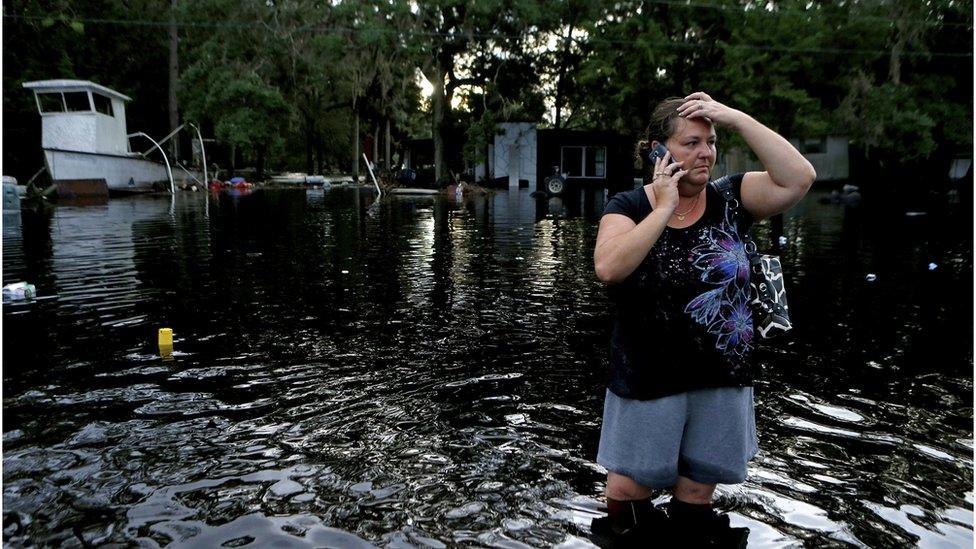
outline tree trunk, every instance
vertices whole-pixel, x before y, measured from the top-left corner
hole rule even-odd
[[[256,156],[256,174],[255,176],[257,181],[263,181],[265,177],[264,178],[265,159],[267,151],[268,145],[262,144],[257,147]]]
[[[384,166],[387,170],[391,169],[391,122],[389,118],[386,118],[385,120],[384,159]]]
[[[563,84],[566,72],[567,59],[569,54],[570,47],[573,28],[572,22],[568,29],[568,33],[565,39],[564,46],[560,63],[556,92],[555,105],[555,129],[561,129],[561,111],[563,99]]]
[[[889,77],[890,81],[896,85],[900,85],[900,68],[901,64],[900,59],[903,46],[901,39],[898,39],[893,46],[890,54]]]
[[[236,165],[236,147],[234,143],[230,143],[230,173],[228,179],[229,179],[235,175]]]
[[[379,161],[379,124],[374,125],[373,140],[373,148],[371,161],[374,163],[374,167]]]
[[[352,148],[352,159],[353,161],[351,169],[354,181],[358,183],[359,169],[359,133],[359,116],[358,109],[354,107],[352,112],[353,116]]]
[[[322,137],[320,134],[316,133],[315,139],[317,170],[315,173],[320,175],[325,173],[324,170],[324,142]]]
[[[178,34],[175,19],[175,12],[177,4],[177,0],[171,0],[171,6],[169,30],[169,61],[168,65],[169,75],[168,104],[168,109],[170,132],[174,131],[179,125],[179,115],[177,97],[177,88],[179,75],[178,66]],[[179,141],[178,136],[173,136],[170,141],[170,153],[174,160],[179,160]]]
[[[314,167],[313,160],[313,148],[314,132],[310,122],[307,121],[305,128],[305,161],[306,173],[312,174]]]
[[[433,69],[428,77],[433,87],[433,92],[431,96],[433,110],[432,131],[434,150],[434,174],[435,182],[439,182],[445,169],[444,130],[445,114],[448,107],[445,92],[445,79],[446,73],[440,60],[435,61]]]

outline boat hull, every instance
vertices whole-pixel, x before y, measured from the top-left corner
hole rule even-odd
[[[169,179],[165,165],[137,156],[133,156],[73,151],[45,148],[44,153],[48,170],[55,183],[62,181],[104,179],[109,192],[115,194],[148,192],[169,189]],[[198,183],[180,168],[174,166],[172,171],[174,183]],[[190,173],[202,183],[202,176],[197,172]]]

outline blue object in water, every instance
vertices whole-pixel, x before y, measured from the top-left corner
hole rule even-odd
[[[230,179],[230,183],[234,184],[241,183],[245,182],[245,178],[241,177],[237,176],[239,177],[234,177]]]

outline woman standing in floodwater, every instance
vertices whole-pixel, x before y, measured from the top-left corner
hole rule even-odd
[[[611,371],[597,461],[608,470],[606,493],[609,517],[594,520],[593,531],[599,537],[648,543],[664,535],[676,543],[736,545],[745,542],[747,529],[730,529],[728,518],[711,509],[716,484],[743,482],[747,463],[757,451],[753,403],[753,326],[749,300],[749,265],[741,237],[752,222],[786,211],[805,195],[816,176],[813,167],[789,142],[748,115],[712,99],[702,91],[681,98],[670,98],[658,104],[638,152],[645,166],[644,187],[615,195],[609,202],[600,223],[594,255],[595,270],[617,307],[611,346]],[[735,198],[741,203],[740,218],[735,218],[727,201],[709,184],[716,159],[716,124],[740,133],[766,170],[728,176]],[[653,507],[650,494],[656,489],[673,490],[666,511]],[[668,149],[662,158],[648,155],[659,143]]]

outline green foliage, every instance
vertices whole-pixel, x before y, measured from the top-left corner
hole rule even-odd
[[[162,18],[169,3],[158,0],[90,0],[85,2],[62,0],[11,0],[3,3],[3,162],[5,173],[25,182],[44,162],[40,147],[40,122],[32,93],[22,88],[23,82],[48,79],[88,79],[118,90],[133,98],[127,109],[127,121],[132,131],[140,130],[161,137],[167,132],[166,95],[166,29],[141,26],[87,23],[92,19],[131,19],[137,14],[143,18]]]
[[[205,97],[206,112],[216,120],[214,126],[216,137],[222,141],[244,147],[254,144],[267,145],[280,138],[280,132],[275,130],[289,114],[288,106],[279,89],[268,85],[253,73],[248,75],[227,74],[228,78],[214,83],[211,93]]]
[[[33,100],[19,86],[28,79],[88,78],[134,97],[127,116],[131,127],[157,136],[166,132],[167,25],[171,15],[180,27],[180,99],[183,118],[197,121],[222,140],[281,169],[349,168],[355,119],[365,133],[391,122],[394,141],[429,136],[463,153],[466,165],[481,161],[498,121],[545,121],[559,105],[561,127],[614,130],[637,136],[658,100],[702,89],[790,137],[847,136],[879,163],[920,163],[930,157],[972,150],[972,2],[955,0],[712,0],[704,4],[651,0],[433,0],[422,2],[399,0],[180,1],[173,12],[170,0],[14,0],[4,4],[4,74],[5,156],[8,164],[37,164],[37,135],[27,136],[25,126],[37,133]],[[421,96],[417,80],[422,73],[436,90],[430,99]],[[465,135],[465,144],[444,143],[448,135]]]
[[[853,79],[853,86],[840,110],[841,119],[858,126],[854,131],[869,154],[872,149],[889,150],[900,150],[902,157],[905,161],[914,162],[923,160],[933,152],[937,145],[932,134],[935,123],[932,118],[916,107],[912,93],[908,86],[887,83],[874,86],[866,75],[862,74]]]

